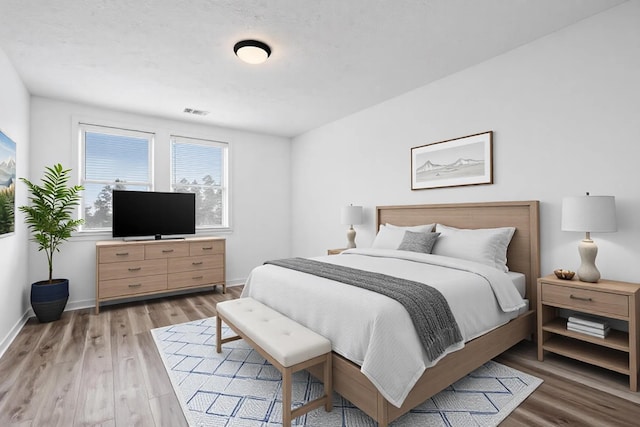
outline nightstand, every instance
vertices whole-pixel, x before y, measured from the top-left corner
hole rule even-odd
[[[346,250],[348,249],[346,248],[339,248],[337,249],[329,249],[327,252],[328,255],[336,255],[341,253]]]
[[[621,373],[629,376],[630,389],[634,392],[638,390],[638,381],[640,345],[638,323],[640,316],[640,284],[606,280],[593,283],[582,282],[578,280],[562,280],[550,275],[537,280],[538,297],[537,318],[538,350],[538,360],[543,361],[545,350],[554,353]],[[558,309],[565,309],[587,314],[626,321],[628,325],[628,332],[612,330],[606,338],[599,338],[567,330],[566,319],[558,316]]]

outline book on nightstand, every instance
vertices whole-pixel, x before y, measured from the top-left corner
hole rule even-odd
[[[610,330],[609,324],[606,319],[593,316],[584,315],[573,315],[568,318],[567,325],[567,329],[571,331],[582,333],[601,338],[605,338],[608,334]]]
[[[582,315],[573,315],[568,318],[568,322],[569,322],[575,325],[581,325],[596,329],[603,330],[609,328],[609,324],[606,319],[594,316]]]
[[[605,338],[609,334],[610,330],[608,326],[603,329],[587,326],[581,324],[573,323],[569,321],[567,324],[567,329],[571,331],[582,333],[592,336],[601,338]]]

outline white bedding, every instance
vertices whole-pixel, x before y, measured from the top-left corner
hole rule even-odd
[[[369,378],[387,400],[399,407],[424,371],[438,361],[429,362],[425,355],[408,313],[400,303],[385,296],[356,287],[272,265],[264,265],[253,269],[241,294],[258,300],[326,337],[332,342],[333,351],[360,365],[362,373]],[[515,318],[526,305],[507,274],[497,269],[474,262],[432,255],[404,251],[373,249],[351,249],[338,256],[316,257],[315,260],[383,273],[427,284],[436,288],[445,296],[456,319],[465,342],[483,334]],[[447,349],[443,356],[464,347],[462,343]]]
[[[511,271],[508,271],[507,274],[523,299],[526,295],[526,276],[522,273],[515,272]]]

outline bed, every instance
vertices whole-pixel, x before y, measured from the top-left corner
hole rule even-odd
[[[382,206],[376,208],[378,230],[384,223],[405,227],[433,223],[464,229],[514,227],[515,231],[507,250],[508,271],[521,273],[524,284],[524,297],[529,303],[528,308],[512,311],[508,318],[497,319],[499,325],[476,337],[474,332],[464,332],[472,335],[463,348],[452,346],[432,367],[429,363],[424,370],[405,372],[408,376],[415,375],[410,381],[401,380],[407,390],[396,392],[368,371],[368,366],[383,363],[383,358],[369,363],[341,347],[346,340],[334,339],[333,368],[333,381],[335,390],[378,422],[379,426],[385,426],[438,392],[520,341],[531,337],[534,332],[536,299],[535,282],[539,274],[539,258],[538,201],[502,202],[398,206]],[[351,305],[358,317],[373,316],[376,323],[378,317],[384,317],[386,308],[366,312],[356,306],[378,307],[377,302],[387,298],[376,295],[365,304],[347,303],[350,292],[368,292],[364,291],[346,291],[332,286],[347,286],[326,281],[327,293],[334,295],[319,309],[308,304],[318,296],[306,284],[322,279],[296,272],[286,274],[294,275],[278,283],[277,275],[271,278],[274,266],[258,266],[249,279],[243,295],[256,298],[311,328],[322,334],[322,328],[332,327],[328,334],[333,334],[336,326],[328,321]],[[404,320],[400,314],[394,313],[399,328],[398,332],[380,326],[379,339],[363,342],[365,347],[377,343],[374,354],[393,353],[394,346],[412,347],[396,341],[397,336],[405,335]],[[378,256],[373,249],[331,257],[333,262],[346,259],[361,260],[368,266],[373,255]],[[402,362],[390,368],[411,369],[414,359],[422,359],[406,350]],[[386,256],[380,259],[392,266],[399,262]],[[277,295],[279,285],[284,293]],[[323,317],[323,310],[332,314]],[[422,259],[410,259],[411,264]],[[350,324],[346,322],[344,328],[348,329]],[[363,323],[365,330],[369,323]]]

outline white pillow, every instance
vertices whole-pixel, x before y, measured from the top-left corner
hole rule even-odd
[[[393,227],[381,225],[379,231],[376,236],[372,245],[372,248],[381,249],[392,249],[396,250],[400,245],[404,237],[406,230],[402,228],[398,227]]]
[[[387,223],[385,224],[387,227],[394,228],[400,228],[408,231],[417,232],[432,232],[436,224],[435,223],[422,225],[410,226],[398,226],[391,224]]]
[[[508,271],[506,254],[508,246],[515,231],[514,227],[491,228],[485,229],[460,229],[443,225],[438,223],[435,230],[441,233],[432,251],[433,254],[465,259],[477,262],[494,267],[502,271]]]

